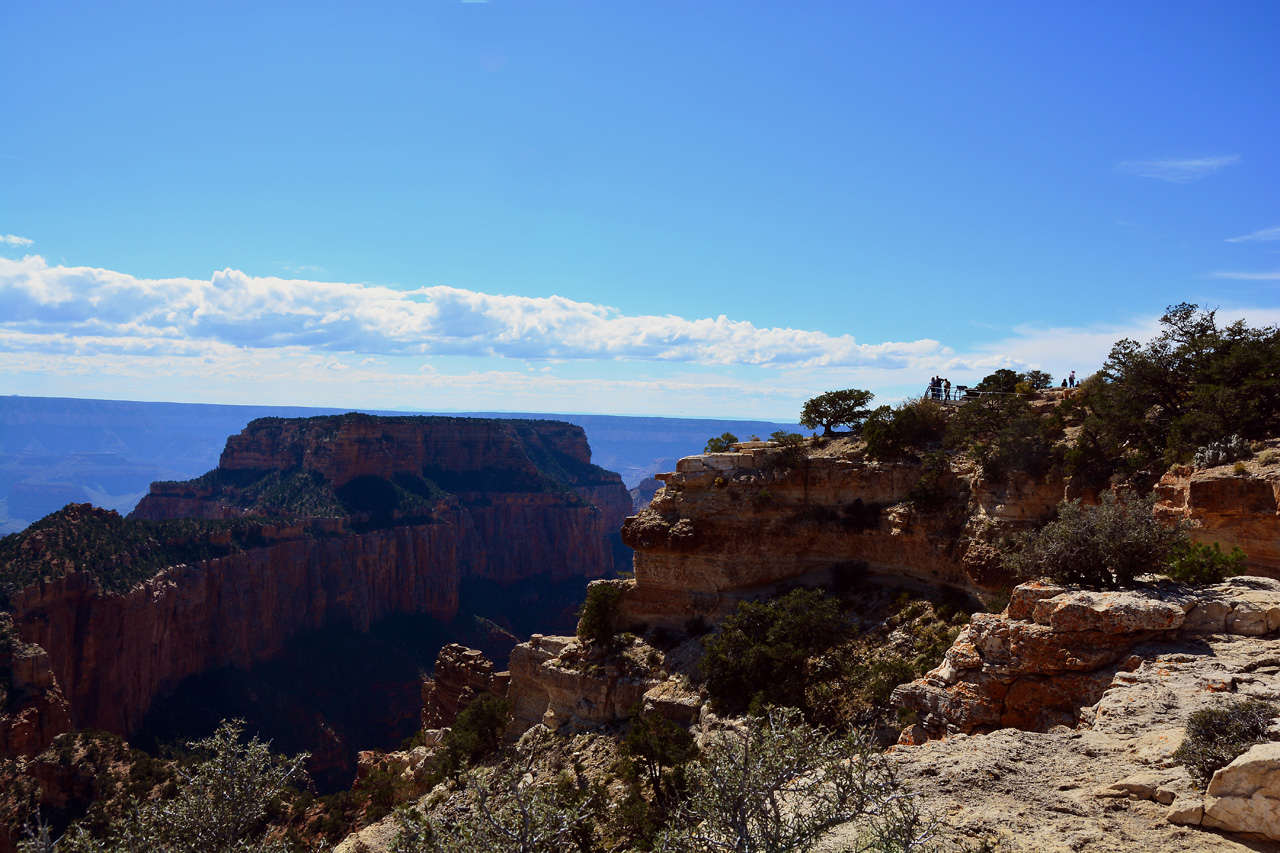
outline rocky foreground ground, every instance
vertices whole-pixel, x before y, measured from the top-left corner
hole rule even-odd
[[[959,637],[941,668],[899,692],[918,705],[923,694],[940,711],[954,714],[948,727],[987,730],[963,716],[979,707],[954,700],[1000,695],[1001,689],[1037,681],[1044,695],[1053,695],[1054,681],[1106,680],[1096,703],[1075,709],[1076,723],[1066,721],[1039,732],[1000,727],[980,735],[960,732],[894,748],[903,774],[946,822],[966,836],[1002,838],[1008,849],[1044,851],[1279,851],[1280,825],[1280,767],[1273,744],[1258,746],[1216,776],[1207,796],[1172,758],[1190,714],[1240,696],[1280,701],[1280,583],[1269,579],[1240,578],[1195,594],[1173,588],[1106,594],[1069,591],[1043,586],[1021,588],[1002,617],[981,617]],[[1027,712],[1005,704],[1005,713],[1025,717]],[[840,850],[838,832],[823,849]]]
[[[978,614],[955,642],[942,665],[917,682],[899,688],[895,701],[916,711],[920,722],[908,728],[892,753],[903,777],[944,824],[943,834],[959,840],[996,840],[1005,851],[1280,851],[1280,813],[1280,743],[1259,745],[1216,776],[1207,795],[1172,758],[1190,714],[1243,696],[1280,702],[1280,581],[1248,577],[1198,591],[1161,583],[1136,591],[1097,593],[1036,584],[1019,587],[1003,615]],[[351,837],[339,850],[387,849],[394,832],[389,821]],[[824,853],[840,853],[852,830],[835,830],[819,849]],[[717,722],[705,707],[693,727],[708,729]]]

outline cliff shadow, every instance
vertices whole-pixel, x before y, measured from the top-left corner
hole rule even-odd
[[[359,750],[393,750],[420,728],[422,680],[430,675],[440,648],[453,641],[482,651],[503,671],[515,645],[532,633],[572,634],[588,580],[578,579],[554,582],[532,577],[507,586],[482,579],[461,584],[459,614],[446,623],[421,614],[395,614],[377,622],[367,633],[336,627],[306,632],[293,638],[280,656],[247,669],[220,668],[183,679],[171,693],[157,697],[139,729],[129,738],[132,744],[153,754],[208,736],[223,719],[244,719],[247,731],[271,741],[273,750],[289,754],[311,752],[308,768],[317,792],[324,795],[349,788],[354,778]]]

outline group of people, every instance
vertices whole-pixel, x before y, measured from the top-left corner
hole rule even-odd
[[[934,376],[931,380],[928,394],[929,398],[936,400],[951,400],[951,383],[949,379]]]
[[[952,399],[951,393],[952,385],[949,379],[937,376],[933,376],[930,381],[927,394],[927,398],[940,401]],[[1074,369],[1062,382],[1061,387],[1065,389],[1072,389],[1076,387],[1077,381]]]

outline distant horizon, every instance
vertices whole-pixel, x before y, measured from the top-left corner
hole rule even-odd
[[[767,423],[780,425],[798,425],[798,417],[789,419],[732,417],[714,415],[702,416],[676,416],[640,413],[626,413],[559,410],[555,411],[542,411],[518,409],[508,410],[488,410],[452,408],[412,409],[307,405],[188,401],[164,399],[145,399],[28,394],[11,393],[0,396],[21,399],[132,403],[255,408],[282,408],[327,410],[338,409],[355,412],[416,415],[435,415],[454,414],[479,416],[532,415],[615,418],[636,418],[718,422]]]
[[[9,4],[0,37],[0,113],[0,393],[221,404],[472,411],[536,411],[792,421],[807,399],[832,389],[863,388],[886,404],[922,394],[934,374],[968,386],[1000,367],[1082,377],[1096,371],[1118,339],[1151,340],[1166,306],[1188,301],[1258,326],[1280,323],[1280,50],[1280,3],[962,3],[928,0],[889,4],[607,4],[393,0],[373,5],[226,2],[208,7],[125,0],[108,5]]]

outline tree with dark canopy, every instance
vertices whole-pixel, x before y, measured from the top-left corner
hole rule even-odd
[[[1241,320],[1221,328],[1216,322],[1216,310],[1202,310],[1194,304],[1183,303],[1169,307],[1161,318],[1162,332],[1145,346],[1127,338],[1116,343],[1100,372],[1082,386],[1081,401],[1088,411],[1071,463],[1078,470],[1092,469],[1101,476],[1117,470],[1127,474],[1189,460],[1198,448],[1233,434],[1247,440],[1274,435],[1280,428],[1280,330],[1275,326],[1251,328]]]
[[[847,389],[827,392],[805,402],[799,424],[807,429],[815,429],[822,425],[824,437],[831,435],[834,427],[843,425],[855,430],[859,428],[869,413],[867,406],[874,397],[872,392],[859,389]]]

